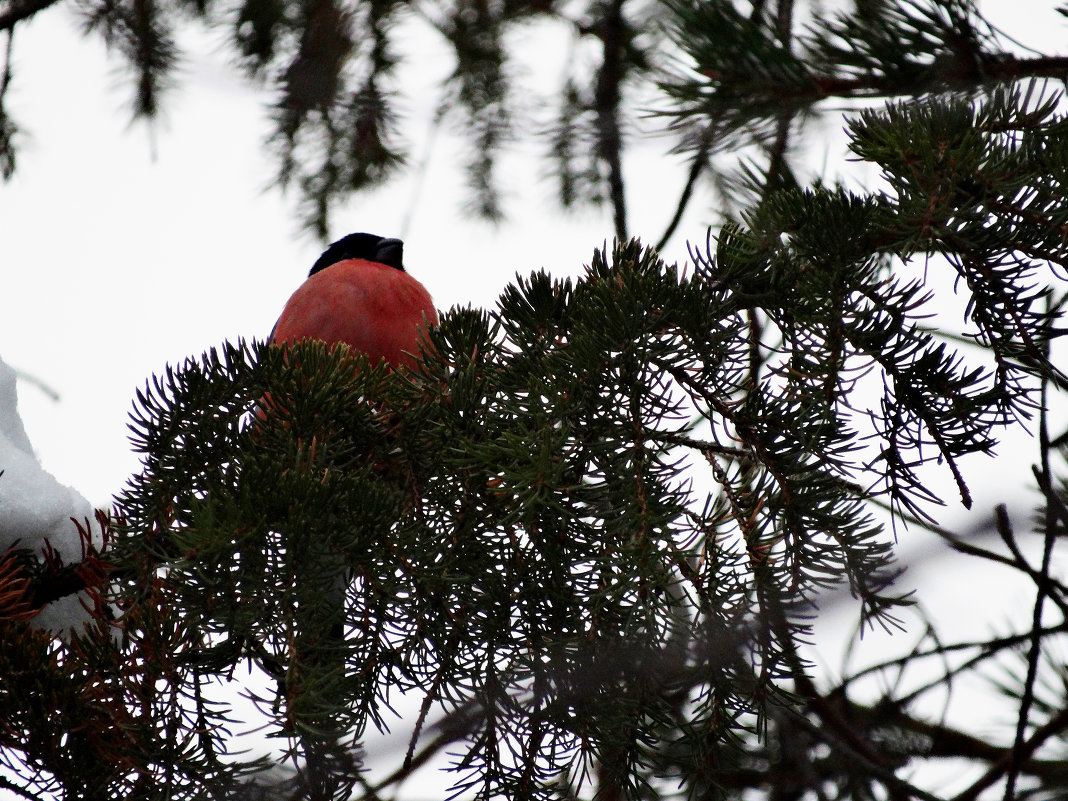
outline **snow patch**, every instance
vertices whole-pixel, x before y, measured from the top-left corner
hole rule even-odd
[[[0,359],[0,487],[0,554],[13,547],[30,549],[38,553],[50,546],[67,563],[77,562],[83,557],[81,536],[73,519],[96,529],[93,506],[77,490],[61,484],[41,466],[34,454],[18,410],[15,371]],[[89,616],[82,604],[82,596],[72,595],[46,605],[33,620],[34,625],[61,632],[88,621]],[[95,533],[94,543],[100,545],[99,533]]]

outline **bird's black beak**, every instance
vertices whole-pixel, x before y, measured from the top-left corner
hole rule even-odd
[[[403,243],[401,240],[392,238],[383,238],[376,246],[373,260],[377,262],[391,266],[403,271]]]

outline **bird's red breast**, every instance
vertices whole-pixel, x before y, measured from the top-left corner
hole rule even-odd
[[[373,364],[384,359],[390,366],[412,365],[419,356],[419,339],[425,327],[437,325],[438,318],[430,295],[420,283],[401,269],[361,258],[349,258],[335,263],[312,274],[290,297],[274,329],[271,341],[278,343],[315,339],[329,343],[344,342],[367,355]]]

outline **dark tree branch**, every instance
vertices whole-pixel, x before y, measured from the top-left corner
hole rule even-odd
[[[850,716],[859,715],[865,719],[865,724],[874,727],[894,727],[919,735],[927,741],[923,747],[923,756],[931,757],[960,758],[991,763],[998,763],[1014,759],[1014,748],[1002,747],[945,725],[930,723],[905,714],[900,708],[883,705],[872,708],[850,705]],[[1033,760],[1029,754],[1016,763],[1017,769],[1037,778],[1050,781],[1063,779],[1068,772],[1068,763],[1061,760]]]
[[[1068,708],[1059,712],[1043,725],[1037,728],[1032,736],[1024,742],[1021,748],[1006,749],[1002,757],[992,764],[986,773],[968,788],[953,798],[952,801],[976,801],[985,789],[993,785],[1020,761],[1029,759],[1046,741],[1064,732],[1068,725]]]
[[[794,182],[793,177],[786,159],[786,154],[788,150],[791,126],[793,115],[790,111],[785,111],[778,116],[775,138],[769,151],[768,171],[765,186],[765,195]]]
[[[0,30],[10,30],[21,21],[31,18],[39,12],[59,3],[62,0],[12,0],[0,13]]]
[[[793,112],[787,109],[779,114],[774,141],[769,151],[769,160],[765,192],[775,191],[784,183],[784,176],[789,175],[789,167],[786,162]],[[776,11],[776,31],[784,48],[791,50],[794,0],[779,0]]]
[[[2,74],[0,74],[0,107],[2,107],[2,101],[10,85],[12,73],[13,41],[14,32],[12,28],[8,33],[6,40],[4,51],[4,62]]]
[[[1006,779],[1004,801],[1011,801],[1015,796],[1016,783],[1025,748],[1025,739],[1030,711],[1034,701],[1034,690],[1043,643],[1042,628],[1043,610],[1048,593],[1047,587],[1054,543],[1058,529],[1058,522],[1053,500],[1052,473],[1049,460],[1050,444],[1047,411],[1047,381],[1042,381],[1038,431],[1041,467],[1033,468],[1037,481],[1047,499],[1045,507],[1043,554],[1039,574],[1043,581],[1036,581],[1036,596],[1033,610],[1030,645],[1027,656],[1027,671],[1021,696],[1016,729],[1012,751],[1013,758]],[[1014,541],[1011,524],[1004,506],[999,506],[997,510],[998,531],[1007,542]]]
[[[772,615],[773,621],[771,625],[780,631],[780,641],[785,645],[785,656],[790,664],[793,681],[798,694],[823,725],[819,727],[812,727],[813,734],[847,755],[864,763],[866,769],[883,783],[891,799],[919,798],[925,801],[937,801],[936,797],[898,777],[884,755],[860,732],[856,730],[831,701],[820,693],[805,671],[804,665],[792,639],[781,639],[789,634],[785,615],[781,609],[775,608]]]
[[[628,239],[626,217],[625,188],[622,170],[622,135],[619,116],[625,67],[624,60],[627,34],[623,11],[624,0],[612,0],[606,6],[599,27],[599,33],[603,46],[603,62],[597,78],[594,101],[597,118],[599,155],[607,167],[610,199],[612,204],[615,236],[622,243]]]
[[[804,95],[815,101],[831,98],[858,98],[875,99],[900,97],[904,94],[919,94],[923,87],[916,86],[912,92],[905,91],[900,83],[890,83],[877,76],[868,76],[857,78],[839,78],[831,76],[815,76]],[[1068,56],[1046,56],[1031,58],[1019,58],[1009,55],[986,60],[977,79],[984,82],[1018,80],[1033,78],[1052,78],[1063,79],[1068,72]],[[791,99],[791,93],[783,92],[778,95],[783,100]],[[792,99],[801,100],[803,95],[793,94]]]
[[[781,40],[785,46],[789,47],[792,39],[792,28],[794,5],[794,0],[779,0],[776,11],[776,23],[777,31]]]
[[[1032,634],[1028,631],[983,641],[971,641],[943,644],[923,651],[915,650],[903,655],[874,664],[843,678],[842,682],[830,694],[845,694],[849,685],[862,679],[890,669],[902,669],[927,658],[943,658],[948,654],[968,650],[981,650],[978,656],[968,660],[965,664],[971,665],[980,660],[989,659],[1008,649],[1016,649],[1029,640]],[[1044,628],[1040,633],[1045,637],[1068,633],[1068,622]]]
[[[700,175],[705,169],[711,144],[711,136],[710,131],[707,127],[702,135],[698,149],[694,155],[685,185],[678,201],[674,215],[654,248],[661,251],[667,244],[677,229],[693,195],[693,191]]]
[[[16,156],[15,144],[13,140],[17,132],[17,127],[4,108],[4,99],[11,82],[12,69],[14,30],[12,26],[7,32],[4,56],[3,70],[0,76],[0,178],[7,180],[11,178],[15,170]]]

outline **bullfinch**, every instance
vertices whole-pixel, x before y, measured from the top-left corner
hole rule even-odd
[[[363,233],[353,233],[331,244],[311,268],[308,278],[289,298],[270,336],[270,342],[277,345],[311,339],[333,344],[342,342],[363,353],[375,364],[384,361],[390,369],[414,365],[420,356],[420,338],[424,329],[438,324],[438,316],[430,296],[422,284],[405,272],[403,265],[403,244],[400,240]],[[345,591],[349,578],[346,571],[334,565],[327,572],[336,572],[340,580],[325,600],[333,610],[343,610]],[[336,622],[330,625],[330,643],[343,640],[343,624]],[[258,416],[264,418],[263,408],[272,406],[269,394],[264,396]],[[310,769],[314,754],[308,753]]]
[[[331,244],[314,264],[307,279],[288,300],[271,334],[270,341],[276,344],[312,339],[333,343],[343,342],[366,354],[373,364],[383,360],[392,368],[412,365],[419,357],[419,340],[424,327],[437,325],[438,317],[430,295],[422,284],[405,272],[403,265],[403,242],[366,233],[353,233]]]

